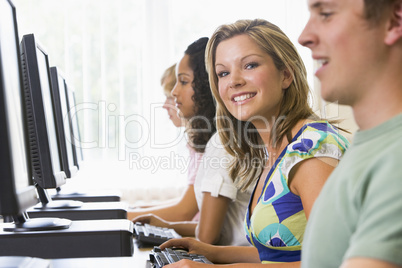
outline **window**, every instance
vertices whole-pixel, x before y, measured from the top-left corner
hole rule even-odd
[[[177,176],[185,178],[185,160],[182,164],[172,161],[173,154],[181,154],[183,142],[183,131],[177,129],[170,123],[162,106],[164,98],[160,84],[160,78],[164,70],[179,59],[187,46],[192,42],[202,36],[210,36],[217,26],[241,19],[263,18],[277,24],[291,39],[296,45],[305,62],[307,69],[312,70],[313,66],[309,50],[298,45],[297,38],[309,16],[305,1],[295,0],[249,0],[246,5],[243,0],[206,0],[202,1],[170,0],[14,0],[17,12],[20,35],[33,33],[49,54],[50,65],[59,67],[63,72],[70,86],[74,87],[77,100],[77,114],[79,119],[85,163],[90,168],[96,168],[100,173],[86,180],[97,179],[107,176],[113,176],[122,182],[112,185],[168,184],[174,181],[177,186]],[[312,71],[309,79],[313,85]]]

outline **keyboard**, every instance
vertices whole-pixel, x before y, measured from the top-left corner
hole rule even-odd
[[[150,256],[150,262],[154,268],[160,268],[166,265],[179,261],[183,259],[187,259],[198,262],[203,263],[210,264],[214,264],[208,260],[205,256],[198,254],[189,254],[186,250],[182,249],[172,248],[167,248],[163,250],[162,251],[159,247],[155,246],[153,250],[151,251]]]
[[[134,224],[134,235],[140,247],[141,246],[158,246],[170,239],[175,238],[180,238],[182,237],[173,229],[154,226],[153,225],[138,223],[138,222]]]

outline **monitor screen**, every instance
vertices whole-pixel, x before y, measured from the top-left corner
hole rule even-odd
[[[65,80],[61,74],[60,70],[56,67],[51,67],[50,70],[52,86],[51,84],[53,104],[55,115],[57,132],[59,140],[60,149],[62,164],[62,168],[65,172],[68,178],[70,178],[76,174],[78,167],[74,163],[73,146],[70,140],[71,130],[70,121],[68,117],[68,109],[67,104],[66,93]]]
[[[36,192],[33,186],[30,185],[31,177],[31,173],[29,167],[29,158],[26,137],[26,123],[23,110],[22,82],[20,69],[18,39],[18,34],[16,22],[15,9],[10,1],[4,0],[0,0],[0,94],[1,102],[0,121],[1,153],[0,170],[2,171],[0,175],[0,214],[4,215],[13,216],[23,213],[29,207],[38,202]]]
[[[26,106],[28,122],[33,174],[35,182],[43,189],[56,188],[65,183],[66,175],[61,166],[61,162],[56,130],[52,99],[50,74],[47,54],[37,43],[33,34],[23,36],[21,44],[21,55],[24,83],[24,90],[27,101]]]
[[[52,159],[51,163],[54,171],[61,171],[60,159],[58,162],[59,156],[59,151],[56,132],[55,119],[52,104],[51,90],[49,76],[49,71],[46,56],[42,50],[37,46],[36,49],[37,54],[38,66],[41,88],[42,95],[42,99],[44,107],[45,119],[49,142],[50,148],[50,154]]]
[[[71,123],[72,130],[71,135],[71,142],[75,149],[75,164],[79,167],[80,164],[83,160],[83,155],[81,143],[81,133],[80,133],[78,117],[77,112],[78,112],[76,104],[75,93],[71,86],[70,86],[66,84],[67,97],[67,101],[69,109],[68,112]]]

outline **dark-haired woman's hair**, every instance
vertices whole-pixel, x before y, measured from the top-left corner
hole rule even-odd
[[[208,74],[205,65],[205,51],[208,40],[207,36],[197,40],[188,46],[185,52],[189,57],[189,64],[194,73],[194,79],[192,83],[194,94],[192,98],[195,106],[194,111],[196,115],[189,120],[190,127],[187,130],[190,141],[190,145],[198,152],[205,152],[205,146],[213,134],[216,132],[216,128],[214,120],[216,109],[210,88]]]

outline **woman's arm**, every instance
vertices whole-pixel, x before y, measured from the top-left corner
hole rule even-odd
[[[335,159],[331,158],[323,157],[318,158],[312,158],[305,160],[301,162],[292,169],[289,175],[289,187],[291,191],[295,194],[300,196],[307,219],[308,219],[312,208],[314,203],[326,181],[329,176],[337,165],[339,161]]]
[[[144,224],[149,224],[155,226],[161,227],[170,228],[174,229],[176,232],[182,236],[195,236],[195,232],[198,222],[186,221],[173,222],[164,220],[162,218],[152,214],[145,214],[147,215],[142,215],[137,217],[133,219],[133,222],[140,222]]]
[[[196,238],[203,242],[210,244],[214,244],[218,242],[226,216],[230,200],[230,199],[222,196],[214,197],[208,192],[204,192],[199,224],[196,230]]]
[[[300,262],[269,264],[261,264],[257,249],[253,247],[243,246],[216,246],[204,243],[191,238],[185,238],[181,239],[172,239],[164,243],[159,247],[162,249],[174,247],[187,249],[190,254],[194,253],[203,255],[215,265],[215,266],[184,260],[164,267],[174,268],[179,267],[215,267],[220,266],[224,267],[243,268],[265,267],[278,268],[296,268],[300,267]]]
[[[162,244],[160,247],[162,250],[171,247],[175,247],[187,249],[190,253],[194,253],[203,255],[209,260],[214,263],[219,264],[231,263],[238,262],[243,264],[247,262],[256,264],[261,262],[260,261],[257,249],[253,247],[243,246],[216,246],[199,241],[193,238],[184,238],[182,239],[172,239]]]
[[[231,201],[227,198],[222,196],[212,197],[210,193],[206,192],[203,195],[203,201],[199,223],[187,221],[169,221],[152,214],[142,215],[132,220],[135,222],[140,222],[162,227],[172,228],[179,234],[183,236],[196,236],[199,240],[209,244],[214,244],[219,240],[221,232],[226,215],[228,206]]]
[[[164,205],[159,206],[145,209],[137,209],[127,212],[127,217],[130,221],[139,216],[148,214],[152,214],[162,218],[168,221],[191,221],[198,211],[198,207],[196,202],[193,185],[188,185],[180,200],[174,204]]]
[[[173,247],[184,248],[188,250],[190,254],[195,253],[203,255],[209,260],[215,264],[219,264],[213,266],[185,260],[166,266],[170,268],[181,267],[213,267],[220,266],[238,268],[270,267],[273,268],[293,268],[300,267],[300,262],[269,264],[261,264],[257,250],[253,247],[231,246],[216,246],[204,243],[191,238],[185,238],[183,239],[172,239],[159,246],[162,250],[169,247]]]

